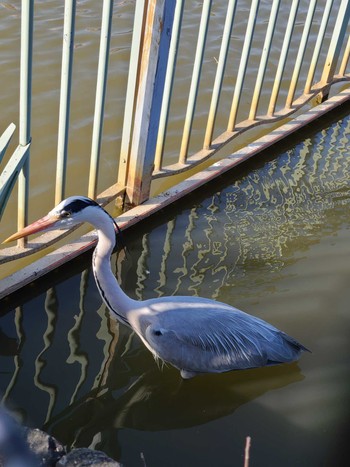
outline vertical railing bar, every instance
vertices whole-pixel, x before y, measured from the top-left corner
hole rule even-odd
[[[31,95],[32,73],[32,54],[33,32],[33,0],[22,0],[21,36],[21,50],[20,89],[20,112],[19,119],[20,123],[19,130],[19,144],[25,146],[30,142],[31,122]]]
[[[304,57],[308,40],[313,19],[316,6],[317,0],[310,0],[309,7],[305,21],[302,35],[299,47],[293,72],[289,89],[286,101],[286,108],[291,108],[293,102],[302,64]]]
[[[267,113],[269,116],[273,116],[280,88],[282,77],[284,70],[293,30],[296,16],[299,4],[299,0],[293,0],[290,10],[289,19],[288,19],[286,31],[283,42],[279,61],[274,82]]]
[[[239,67],[237,77],[233,98],[228,122],[227,131],[232,132],[235,126],[238,109],[242,92],[242,89],[245,76],[254,32],[260,0],[252,0],[252,4],[251,4],[246,33],[244,40],[243,48]]]
[[[155,155],[155,171],[160,170],[162,163],[164,149],[165,137],[169,113],[169,110],[176,64],[180,32],[180,28],[182,20],[184,5],[184,0],[177,0],[174,14],[174,18],[171,41],[169,51],[169,55],[165,80],[162,104],[160,115],[157,139]]]
[[[321,78],[321,84],[325,86],[330,83],[334,75],[335,70],[344,38],[347,28],[350,16],[350,2],[346,0],[342,0],[340,5],[338,9],[338,14],[335,23],[326,59]],[[322,92],[323,99],[327,98],[329,90],[329,88]]]
[[[232,28],[236,9],[237,1],[235,0],[230,0],[228,5],[222,40],[216,74],[213,89],[205,135],[204,140],[204,149],[209,149],[212,141],[214,128],[218,107],[226,65],[231,36]]]
[[[327,26],[330,16],[331,9],[333,4],[334,0],[327,0],[319,29],[318,35],[316,41],[313,54],[311,59],[310,66],[305,86],[304,91],[305,94],[309,94],[310,92],[315,73],[317,65]]]
[[[202,12],[198,36],[194,65],[186,113],[183,133],[179,156],[179,162],[183,164],[186,162],[188,151],[191,130],[192,128],[194,113],[197,97],[204,52],[208,28],[209,18],[212,2],[212,0],[204,0],[203,3]]]
[[[138,71],[140,59],[142,52],[141,48],[144,23],[147,10],[147,1],[143,0],[136,0],[133,31],[132,37],[129,68],[125,104],[123,124],[119,165],[118,178],[118,183],[126,187],[128,172],[129,155],[132,136],[133,118],[137,95],[136,89],[138,77]]]
[[[31,103],[32,81],[32,59],[33,37],[34,5],[34,0],[22,0],[21,25],[21,43],[20,66],[20,95],[19,118],[19,145],[24,146],[29,145],[31,138]],[[29,179],[29,151],[27,157],[18,178],[18,229],[23,228],[28,222]],[[18,245],[22,247],[26,244],[26,240],[22,239],[18,241]]]
[[[88,190],[88,195],[91,199],[96,197],[97,183],[102,136],[104,111],[106,91],[108,69],[112,19],[113,11],[113,0],[104,0],[103,3],[101,29],[100,43],[98,67],[96,88],[95,105],[92,138],[92,142],[90,168]]]
[[[266,71],[267,63],[271,48],[272,39],[274,34],[278,14],[281,0],[274,0],[271,9],[267,30],[265,39],[262,51],[262,54],[257,75],[256,82],[253,94],[251,106],[248,119],[253,121],[256,117],[258,107],[263,83]]]
[[[339,72],[340,76],[344,76],[345,74],[347,65],[349,60],[350,52],[350,36],[349,36],[345,51],[344,52],[343,58],[340,67]]]
[[[65,0],[64,21],[63,42],[62,57],[61,82],[59,117],[58,135],[57,156],[56,183],[55,196],[55,203],[57,204],[63,199],[65,190],[66,171],[69,127],[70,101],[72,74],[74,39],[76,0]]]

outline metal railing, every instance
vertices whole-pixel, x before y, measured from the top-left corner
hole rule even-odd
[[[192,151],[193,127],[197,121],[198,98],[202,98],[200,83],[204,73],[207,40],[212,21],[211,12],[216,5],[224,6],[219,0],[204,0],[200,17],[191,75],[188,81],[188,97],[184,106],[174,111],[172,104],[177,97],[174,87],[176,72],[180,72],[178,57],[187,58],[181,42],[186,18],[184,11],[188,3],[183,0],[136,0],[124,118],[116,184],[98,196],[97,191],[107,83],[113,8],[113,0],[104,0],[102,9],[100,43],[87,194],[105,204],[119,196],[127,206],[139,205],[150,197],[152,183],[155,179],[185,172],[211,158],[238,136],[259,125],[266,125],[266,133],[271,125],[292,115],[318,95],[321,101],[326,99],[332,85],[350,79],[347,69],[350,51],[349,21],[350,0],[330,0],[309,2],[272,0],[270,9],[263,8],[259,0],[253,0],[246,18],[241,50],[233,53],[234,33],[243,22],[237,13],[244,2],[237,0],[228,0],[224,25],[216,34],[222,41],[217,45],[218,57],[215,71],[211,67],[212,87],[207,103],[207,115],[202,134],[194,139],[196,147]],[[31,131],[31,95],[33,32],[34,17],[33,12],[34,0],[22,0],[22,6],[19,144],[0,176],[0,207],[2,213],[18,179],[18,226],[22,227],[27,223],[29,207],[29,179]],[[75,28],[76,0],[65,0],[63,39],[55,195],[56,203],[65,197]],[[177,155],[166,150],[169,122],[176,118],[183,122],[183,132],[177,139]],[[264,26],[263,41],[259,42],[260,58],[253,63],[251,47],[257,47],[256,24]],[[4,154],[15,129],[12,123],[0,138],[0,156]],[[27,248],[17,253],[2,251],[1,263],[28,253]],[[269,61],[272,50],[279,50],[279,59],[275,69]],[[255,76],[255,85],[250,89],[245,86],[247,74]],[[296,56],[291,56],[290,49],[291,43],[298,44]],[[227,64],[233,57],[238,69],[228,69]],[[301,33],[296,24],[303,25]],[[286,23],[286,4],[289,11]]]

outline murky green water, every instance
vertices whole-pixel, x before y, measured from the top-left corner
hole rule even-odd
[[[144,298],[176,294],[201,295],[229,303],[267,320],[295,337],[312,350],[312,354],[304,354],[298,364],[200,377],[184,382],[172,367],[158,368],[150,354],[129,330],[112,319],[102,304],[87,263],[81,260],[64,269],[64,275],[50,276],[46,284],[33,285],[25,295],[17,294],[17,303],[2,302],[0,325],[0,388],[6,404],[21,416],[24,423],[44,428],[70,447],[91,446],[105,451],[128,466],[232,466],[242,466],[245,438],[252,436],[251,466],[301,466],[310,467],[347,465],[343,460],[349,424],[350,354],[349,334],[350,232],[350,155],[349,151],[350,117],[345,114],[324,129],[306,135],[304,140],[259,159],[184,200],[177,206],[124,236],[129,252],[113,256],[117,275],[125,290],[133,297]]]

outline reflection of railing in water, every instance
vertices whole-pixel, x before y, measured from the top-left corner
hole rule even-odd
[[[35,362],[29,362],[23,358],[26,351],[26,345],[30,346],[32,325],[27,326],[23,324],[23,309],[17,308],[16,313],[16,332],[19,344],[13,357],[14,372],[8,371],[13,374],[6,387],[1,387],[2,401],[16,400],[18,395],[17,391],[24,387],[22,379],[33,364],[34,370],[31,393],[31,397],[36,398],[41,392],[42,408],[47,411],[41,423],[47,422],[66,404],[71,405],[81,398],[81,393],[85,393],[88,389],[98,392],[106,387],[110,364],[115,354],[115,348],[119,340],[119,327],[106,310],[104,306],[98,310],[92,309],[90,304],[85,303],[87,290],[89,271],[83,271],[81,278],[81,287],[78,292],[80,296],[77,306],[78,315],[69,315],[69,321],[73,321],[73,325],[63,323],[60,319],[67,310],[63,310],[59,305],[60,297],[59,290],[51,288],[47,292],[43,308],[46,312],[47,320],[41,318],[42,338],[37,340],[44,344],[35,358]],[[81,337],[86,335],[86,313],[91,314],[96,313],[100,320],[100,328],[94,337],[94,345],[86,347]],[[55,360],[57,364],[56,368],[49,367],[48,362]],[[68,370],[71,364],[73,370]],[[26,392],[19,398],[25,397]],[[64,366],[64,372],[60,366]],[[71,388],[66,392],[67,387]]]
[[[140,237],[134,238],[128,256],[117,255],[117,275],[125,289],[133,292],[138,298],[177,293],[195,294],[219,298],[223,288],[240,284],[240,293],[248,293],[252,280],[256,286],[254,294],[259,294],[259,283],[253,276],[262,272],[279,270],[285,261],[289,261],[288,244],[300,238],[300,248],[308,248],[315,240],[314,229],[328,229],[328,219],[342,203],[350,204],[350,173],[349,150],[350,118],[347,117],[274,159],[263,161],[257,167],[221,189],[210,188],[211,192],[199,195],[192,204],[183,206],[183,211]],[[85,435],[90,442],[91,414],[102,431],[102,421],[108,412],[108,421],[116,428],[146,422],[142,417],[145,402],[152,394],[152,377],[141,373],[154,369],[152,358],[130,331],[112,319],[101,302],[88,271],[84,271],[66,288],[60,285],[48,290],[46,298],[35,306],[40,310],[45,310],[46,314],[32,316],[26,309],[18,308],[14,313],[16,333],[20,347],[16,355],[8,356],[5,368],[14,370],[2,387],[5,402],[9,400],[22,402],[21,410],[26,410],[33,399],[38,399],[44,413],[38,415],[38,424],[45,424],[51,430],[62,430],[67,418],[73,419],[77,445]],[[171,387],[176,392],[173,386],[175,371],[162,373],[160,384],[165,392]],[[71,297],[68,310],[59,303],[68,292]],[[186,420],[179,420],[174,412],[172,422],[186,427]],[[158,412],[152,420],[161,429]],[[140,414],[140,420],[132,418],[133,410]],[[166,280],[170,275],[178,278],[172,281]],[[60,438],[71,436],[62,431]],[[223,413],[232,409],[223,406]],[[290,378],[299,378],[297,372]],[[231,387],[227,378],[227,391]],[[87,315],[94,317],[91,322]],[[216,413],[209,416],[221,416]]]
[[[288,249],[288,243],[302,237],[306,244],[313,241],[313,231],[321,226],[326,229],[329,212],[343,202],[348,202],[350,164],[347,155],[349,144],[349,118],[319,133],[318,140],[308,139],[303,143],[281,155],[278,159],[267,162],[261,167],[251,171],[241,179],[181,215],[181,226],[174,220],[169,220],[164,233],[156,230],[142,239],[142,244],[134,250],[143,252],[137,262],[137,282],[135,286],[138,298],[146,298],[146,294],[166,294],[190,292],[196,295],[208,294],[217,298],[222,287],[233,286],[250,262],[256,266],[260,264],[263,271],[279,269]],[[170,290],[166,280],[168,267],[172,267],[169,274],[178,276],[175,288]],[[343,151],[335,151],[332,147],[335,141],[342,141]],[[158,234],[165,240],[160,250]],[[176,249],[169,246],[178,245]]]
[[[130,203],[135,206],[149,197],[152,180],[187,170],[212,156],[235,137],[253,127],[278,121],[290,115],[317,95],[327,97],[331,85],[349,78],[346,72],[350,50],[348,38],[348,23],[350,12],[350,2],[327,0],[322,6],[313,0],[302,11],[299,0],[288,2],[274,0],[270,9],[255,0],[244,20],[237,15],[243,2],[232,0],[228,1],[224,24],[210,37],[213,18],[209,13],[222,5],[218,2],[204,0],[198,24],[190,24],[199,28],[195,56],[190,58],[182,43],[189,21],[193,22],[191,15],[185,14],[190,2],[154,0],[147,2],[137,0],[136,5],[128,87],[125,103],[124,127],[120,153],[118,183],[109,191],[109,201],[125,192]],[[1,213],[19,175],[19,194],[18,212],[19,228],[27,222],[29,195],[29,148],[31,141],[30,117],[31,105],[31,67],[33,20],[33,0],[23,0],[22,5],[22,47],[19,146],[1,176]],[[71,81],[75,28],[75,0],[65,0],[65,10],[59,130],[55,192],[57,202],[64,197],[68,155],[67,150]],[[90,165],[88,194],[95,198],[98,178],[110,41],[112,30],[113,0],[104,0],[101,15],[101,36]],[[197,118],[198,101],[205,98],[207,113],[201,142],[196,142],[194,148],[190,147]],[[177,137],[179,146],[167,153],[168,127],[173,119],[183,119],[183,134]],[[206,46],[208,38],[217,42],[218,59],[216,64],[206,62]],[[189,95],[187,100],[176,92],[175,72],[188,81]],[[200,82],[210,72],[213,78],[209,95],[203,97]],[[268,63],[271,48],[280,50],[280,57],[277,64]],[[254,89],[245,89],[245,78],[248,73],[256,76]],[[11,125],[0,146],[4,151],[15,129]],[[171,102],[180,99],[184,103],[181,115],[174,111]],[[193,57],[193,69],[190,75],[183,77],[182,71],[188,64],[191,69]],[[295,53],[291,53],[291,43],[300,45]],[[257,24],[266,26],[263,32],[257,33]],[[261,50],[261,57],[255,57],[258,46]],[[181,57],[181,67],[177,63],[177,56]],[[299,32],[298,24],[304,24],[303,29]],[[226,67],[231,61],[235,66]],[[178,151],[178,157],[172,157]]]

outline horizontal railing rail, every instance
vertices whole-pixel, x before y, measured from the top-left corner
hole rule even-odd
[[[299,1],[272,0],[268,7],[258,0],[253,0],[245,16],[244,1],[205,0],[194,18],[184,14],[190,3],[183,0],[136,0],[128,77],[124,106],[124,117],[120,140],[120,153],[112,155],[116,171],[115,183],[98,195],[101,155],[107,86],[109,74],[110,46],[113,29],[113,0],[103,0],[101,14],[101,25],[90,158],[86,184],[87,194],[105,204],[117,198],[122,209],[141,204],[149,198],[154,180],[188,171],[208,160],[216,160],[217,154],[237,137],[258,126],[268,133],[273,126],[296,113],[307,104],[314,105],[326,99],[334,85],[350,80],[348,65],[350,50],[349,26],[350,0]],[[19,144],[0,175],[1,215],[18,180],[18,228],[28,223],[30,205],[29,169],[35,170],[30,156],[33,34],[35,21],[34,0],[22,0],[21,19],[21,40]],[[54,192],[55,203],[66,197],[69,166],[69,137],[73,130],[70,125],[76,27],[76,0],[66,0],[64,8],[57,152]],[[32,253],[61,238],[62,234],[52,233],[26,248],[23,239],[16,248],[1,249],[0,263]],[[4,155],[16,127],[11,124],[0,139],[0,154]],[[190,55],[185,39],[189,20],[197,42]],[[215,24],[215,15],[211,14],[215,8],[226,8],[223,24]],[[208,39],[216,44],[218,58],[208,60]],[[180,121],[183,129],[174,135],[171,126],[174,121]],[[187,84],[178,91],[177,76]],[[175,108],[174,104],[178,99],[182,103]],[[206,76],[206,89],[201,86]],[[271,60],[272,50],[275,58]]]

